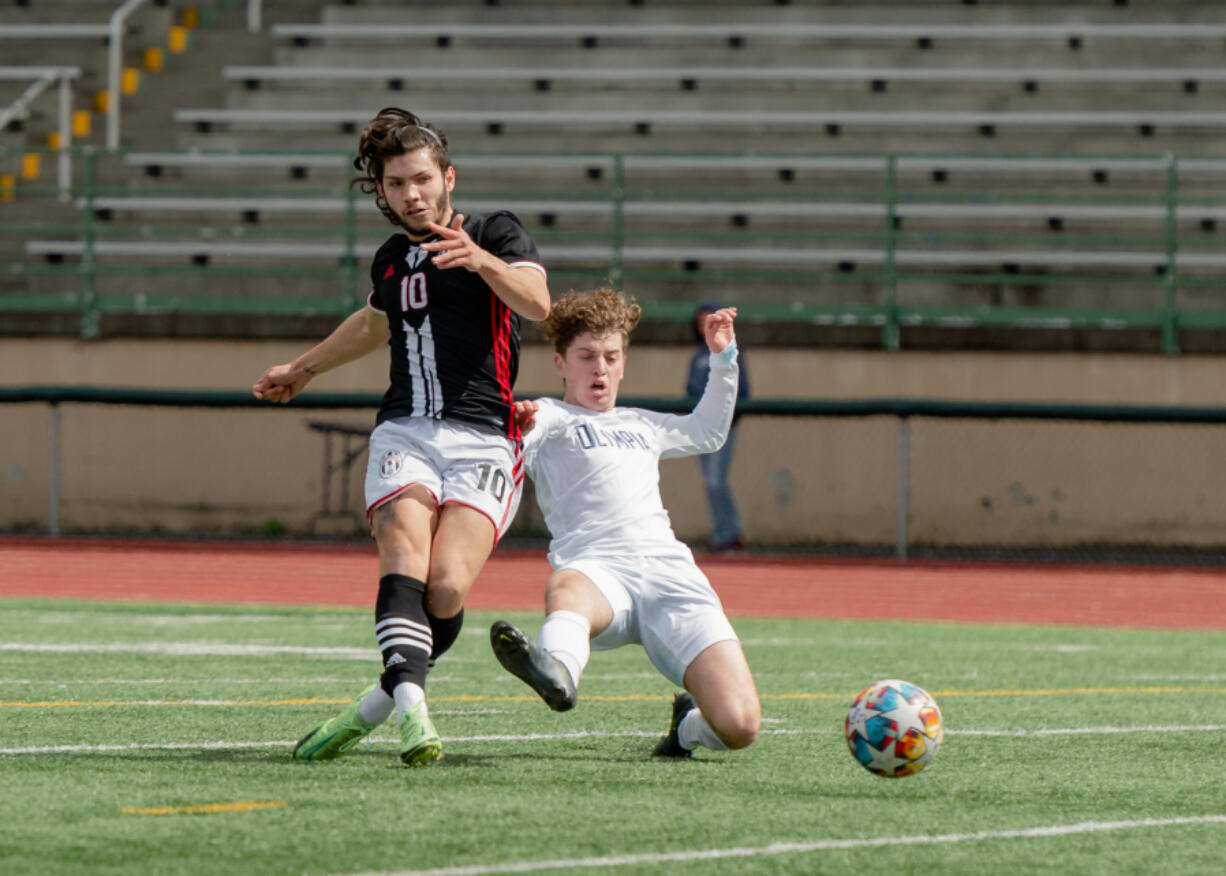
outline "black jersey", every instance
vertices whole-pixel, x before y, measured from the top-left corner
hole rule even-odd
[[[429,254],[400,232],[387,240],[378,250],[371,265],[372,290],[367,304],[387,316],[390,329],[390,385],[382,401],[377,422],[411,415],[452,420],[491,430],[517,441],[521,435],[512,415],[512,388],[518,372],[521,321],[476,273],[463,268],[438,269]],[[534,241],[512,213],[501,211],[465,217],[463,227],[477,245],[513,266],[530,265],[543,271]]]

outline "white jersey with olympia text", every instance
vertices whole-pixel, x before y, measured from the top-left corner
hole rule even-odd
[[[738,368],[734,341],[721,354],[710,356],[710,377],[703,395],[691,413],[681,415],[618,407],[602,413],[551,399],[540,399],[534,425],[524,436],[524,461],[551,536],[549,561],[556,570],[583,556],[635,555],[692,557],[688,548],[674,534],[659,491],[659,459],[708,453],[720,448],[727,437],[737,398]]]

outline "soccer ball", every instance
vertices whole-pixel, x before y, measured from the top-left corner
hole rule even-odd
[[[882,680],[871,685],[858,694],[847,711],[844,728],[845,739],[852,756],[866,769],[880,776],[895,778],[911,775],[921,770],[935,759],[943,738],[943,719],[935,700],[925,691],[916,685],[900,680]]]

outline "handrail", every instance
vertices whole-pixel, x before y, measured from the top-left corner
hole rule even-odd
[[[0,130],[4,129],[12,120],[25,118],[29,112],[28,105],[48,87],[53,84],[58,84],[57,107],[57,126],[59,134],[59,153],[57,161],[57,179],[61,200],[68,197],[71,185],[71,161],[72,127],[71,122],[73,99],[71,82],[81,76],[81,68],[73,66],[37,66],[33,67],[5,66],[0,68],[0,80],[19,81],[29,79],[35,80],[23,94],[0,112]]]
[[[998,401],[992,402],[906,397],[838,399],[744,399],[737,402],[737,412],[746,416],[859,418],[877,416],[1007,420],[1067,420],[1120,423],[1207,424],[1226,423],[1226,406],[1098,404],[1028,401]],[[20,386],[0,386],[0,403],[90,404],[220,408],[258,408],[271,410],[318,409],[356,409],[377,410],[384,394],[376,392],[306,392],[294,398],[288,405],[273,405],[252,395],[249,391],[121,387],[86,385],[28,385]],[[692,411],[694,398],[666,396],[627,396],[619,399],[619,404],[667,413]],[[552,394],[542,394],[538,397],[559,397]]]
[[[107,86],[108,99],[107,108],[106,144],[109,149],[118,149],[120,144],[120,118],[119,109],[121,89],[120,84],[122,72],[122,48],[126,19],[148,0],[126,0],[111,15],[108,25],[108,63]]]

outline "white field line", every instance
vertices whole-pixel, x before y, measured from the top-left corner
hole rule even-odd
[[[21,652],[50,653],[104,651],[110,653],[161,653],[170,654],[197,653],[208,656],[220,654],[235,654],[288,653],[329,656],[338,651],[355,651],[360,649],[346,648],[256,645],[249,645],[220,642],[122,642],[100,643],[62,642],[0,642],[0,650]],[[770,640],[742,640],[745,646],[809,646],[828,645],[824,641],[810,638],[792,639],[777,638]],[[373,644],[364,653],[377,655],[377,650]],[[187,648],[212,649],[217,650],[183,651]],[[874,643],[874,648],[888,643]],[[316,632],[320,629],[314,626],[311,632]]]
[[[162,654],[172,656],[261,656],[290,655],[336,659],[369,661],[377,659],[379,651],[373,646],[366,648],[344,647],[312,647],[281,645],[252,645],[215,642],[111,643],[30,643],[0,642],[0,652],[55,653],[76,653],[84,656],[102,653],[117,654]]]
[[[946,731],[947,735],[994,737],[1017,737],[1036,738],[1054,736],[1085,735],[1101,735],[1139,733],[1204,732],[1218,732],[1226,730],[1226,725],[1152,725],[1134,727],[1104,726],[1080,728],[1057,728],[1026,730],[974,730]]]
[[[164,654],[176,656],[264,656],[284,654],[341,659],[377,659],[378,652],[373,643],[369,648],[254,645],[223,642],[121,642],[99,643],[63,642],[0,642],[0,651],[39,653],[121,653]],[[1066,644],[1010,645],[993,644],[991,648],[1036,652],[1054,652],[1072,655],[1104,650],[1101,645]],[[803,645],[829,647],[832,641],[812,638],[796,638],[776,637],[768,639],[741,639],[744,647],[779,647]],[[889,643],[859,640],[851,644],[857,647],[882,647]],[[473,662],[467,659],[449,656],[448,661]],[[1209,679],[1226,677],[1219,675],[1202,676]],[[1130,648],[1130,652],[1135,653],[1137,648]]]
[[[1015,839],[1038,839],[1118,831],[1126,831],[1188,825],[1226,824],[1226,814],[1207,815],[1108,822],[1087,822],[1016,829],[954,834],[911,835],[865,838],[834,839],[808,842],[776,843],[762,846],[719,849],[698,849],[661,853],[644,853],[584,858],[505,862],[496,864],[460,866],[408,871],[378,871],[355,876],[484,876],[488,874],[519,873],[586,868],[609,868],[638,865],[801,854],[835,850],[949,844]]]
[[[284,624],[294,622],[309,624],[312,630],[320,629],[319,621],[335,622],[352,621],[352,617],[348,618],[337,616],[330,618],[322,615],[228,614],[195,614],[173,615],[147,614],[135,612],[77,610],[79,611],[19,611],[5,612],[9,619],[24,618],[30,623],[56,626],[80,624],[84,621],[97,626],[141,625],[166,626],[250,623]]]
[[[83,744],[0,748],[0,755],[33,755],[75,753],[105,753],[121,751],[158,750],[241,750],[274,747],[293,747],[297,740],[276,741],[173,743],[143,743],[88,745]],[[558,734],[493,735],[458,737],[443,737],[443,743],[467,743],[517,741],[545,741],[590,738],[645,737],[655,738],[661,735],[657,732],[631,731],[580,731]],[[372,736],[369,741],[383,743],[399,743],[399,738]]]
[[[366,677],[343,678],[333,677],[301,678],[242,678],[232,677],[210,678],[203,680],[187,680],[183,678],[159,678],[129,679],[109,677],[108,678],[34,679],[0,678],[0,685],[27,686],[44,685],[57,687],[124,684],[139,685],[171,685],[179,687],[205,683],[212,684],[323,684],[356,685],[368,684],[371,680]],[[431,683],[438,681],[437,677],[431,675]]]
[[[283,746],[290,748],[296,744],[296,740],[278,741],[222,742],[118,744],[86,745],[82,744],[0,748],[0,755],[31,755],[84,753],[89,754],[127,751],[164,750],[240,750],[279,747]]]
[[[85,754],[148,750],[242,750],[295,745],[295,740],[273,741],[221,741],[111,744],[80,744],[16,747],[0,747],[0,756],[9,755]],[[1026,731],[996,730],[948,730],[946,736],[971,736],[1037,738],[1066,735],[1077,735],[1143,733],[1174,733],[1222,732],[1226,725],[1170,725],[1162,726],[1069,728]],[[555,741],[602,738],[658,738],[659,730],[649,731],[629,729],[606,731],[576,731],[563,733],[489,734],[466,736],[444,736],[443,740],[446,744]],[[789,729],[767,729],[760,731],[763,736],[835,735],[841,732],[836,727],[809,730]],[[371,736],[369,742],[395,744],[400,740],[389,736]],[[472,715],[472,711],[453,714]],[[432,714],[448,714],[432,710]]]

